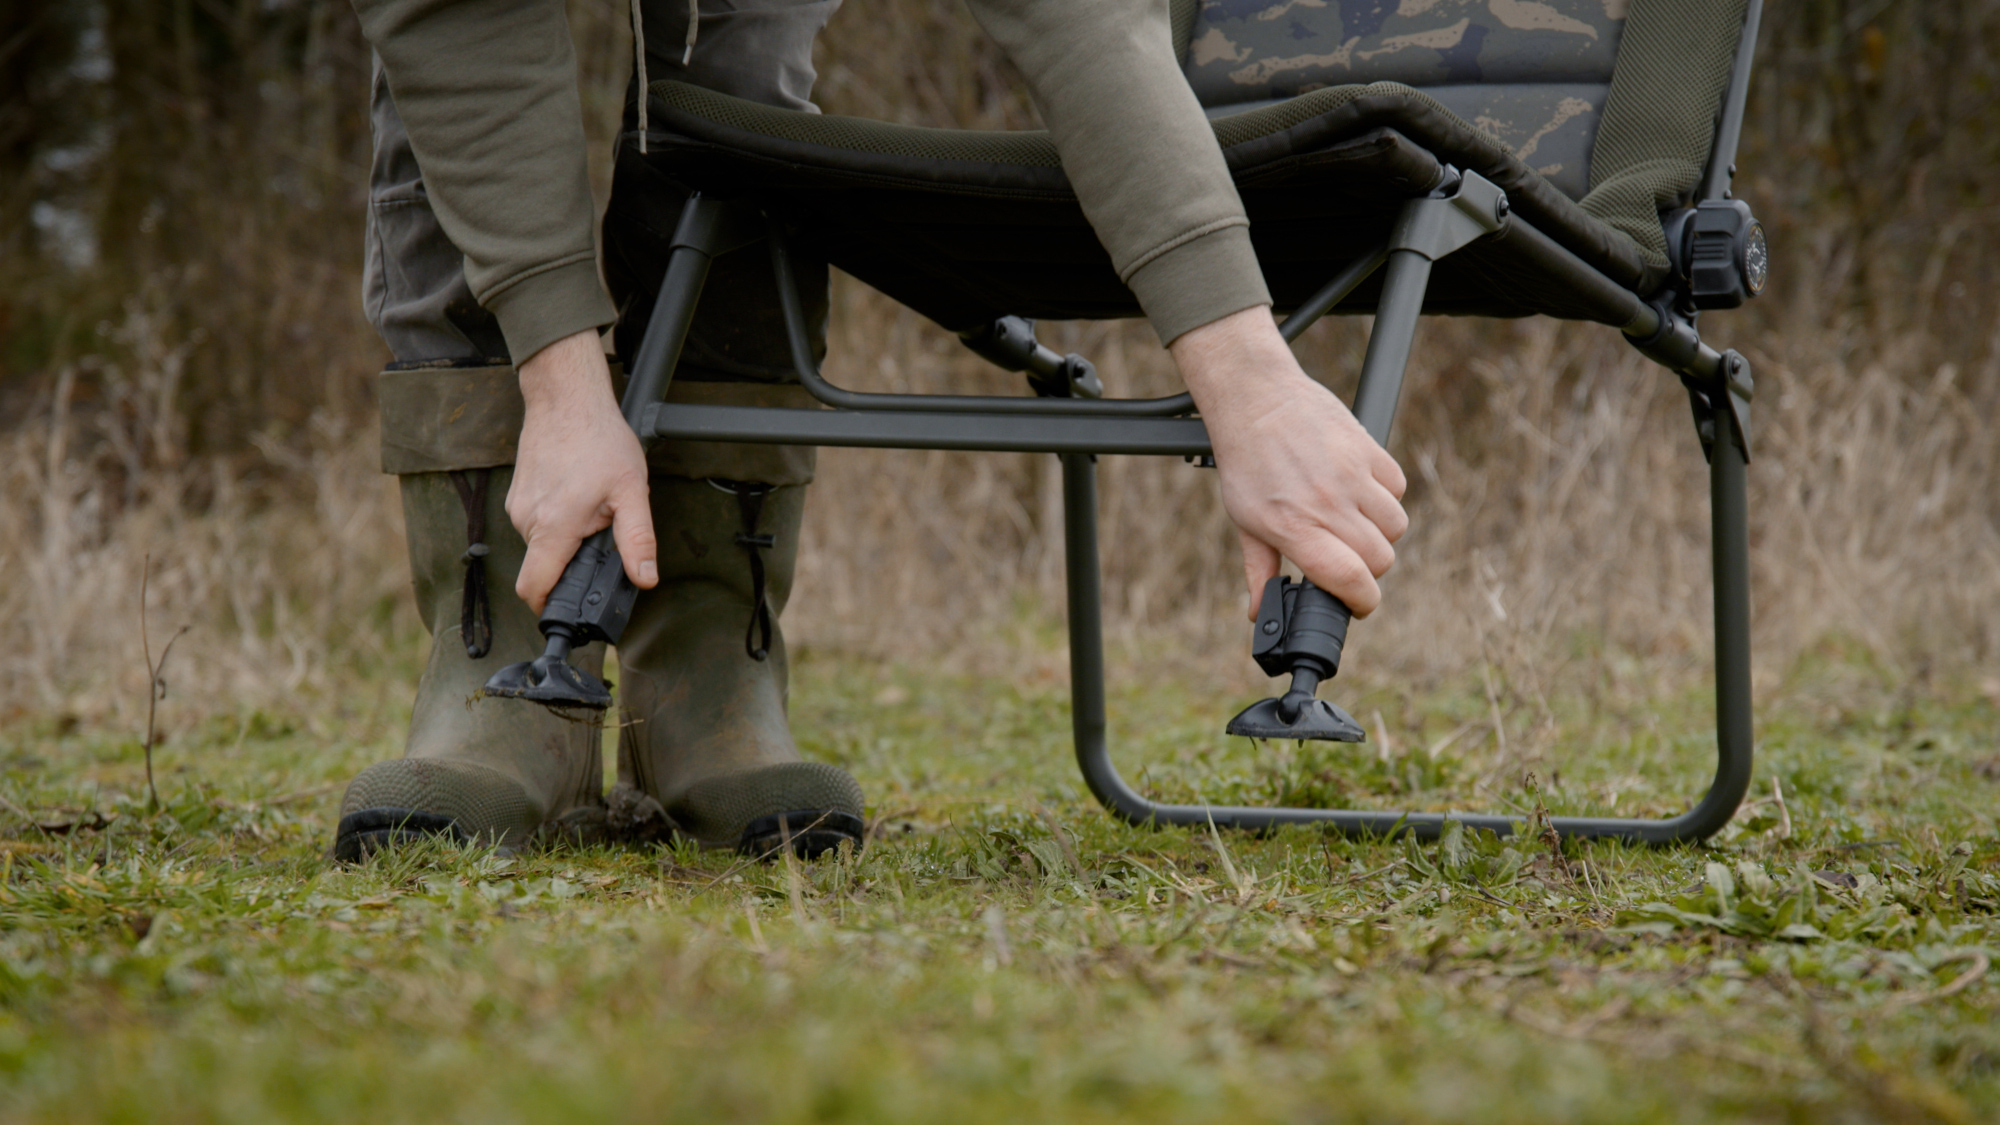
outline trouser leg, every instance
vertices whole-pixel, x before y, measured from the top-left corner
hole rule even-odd
[[[710,842],[751,845],[766,812],[811,812],[851,836],[859,833],[860,793],[842,772],[799,764],[784,720],[784,651],[773,608],[770,652],[714,685],[758,704],[748,740],[722,737],[705,721],[660,720],[660,736],[624,738],[620,757],[645,762],[623,772],[673,801]],[[723,629],[734,632],[754,614],[749,558],[735,541],[739,529],[696,528],[684,485],[713,492],[706,480],[785,491],[766,499],[771,537],[795,543],[800,502],[814,465],[811,449],[684,444],[654,450],[655,510],[663,540],[683,530],[673,549],[700,547],[712,572],[681,568],[656,596],[642,596],[626,646],[628,671],[652,682],[677,682],[686,668],[659,638],[675,637],[700,648]],[[431,213],[419,170],[378,68],[373,111],[377,150],[372,171],[364,295],[368,314],[404,369],[450,369],[505,361],[498,323],[470,297],[460,256]],[[644,0],[651,77],[682,77],[719,90],[793,108],[810,108],[811,42],[838,0],[709,0],[696,23],[697,45],[682,64],[689,20],[680,0]],[[758,254],[725,257],[712,275],[672,395],[676,401],[805,406],[810,401],[792,380],[768,269]],[[407,761],[457,760],[465,755],[437,748],[494,741],[459,724],[440,722],[433,707],[466,675],[444,642],[452,596],[426,594],[440,491],[443,468],[474,463],[451,439],[414,432],[451,411],[385,396],[385,453],[413,454],[420,469],[403,468],[417,583],[427,625],[439,636],[420,696]],[[621,157],[607,226],[607,275],[628,319],[618,335],[623,353],[637,348],[682,197],[658,190],[650,170]],[[514,621],[497,610],[526,612],[511,592],[517,557],[490,568],[496,654],[519,647]],[[505,827],[486,832],[516,840],[527,822],[559,815],[568,795],[514,798],[509,790]],[[826,285],[823,267],[808,275],[807,296],[815,326],[825,319]],[[789,589],[791,556],[765,558],[768,588]],[[522,790],[558,792],[567,781],[511,777]],[[658,706],[627,691],[634,713],[659,714]],[[377,778],[402,776],[420,768],[385,762]],[[349,803],[373,801],[378,786],[353,789]],[[510,465],[519,412],[504,455],[488,466]],[[496,506],[506,490],[503,467],[488,501]],[[726,591],[722,599],[692,596],[705,585]],[[512,537],[502,512],[488,522]],[[512,391],[512,369],[484,369],[502,375]],[[708,553],[705,536],[725,549]],[[714,750],[688,754],[694,743]]]
[[[620,779],[660,801],[684,831],[706,844],[766,852],[788,831],[802,851],[815,852],[863,834],[862,794],[851,776],[828,764],[802,762],[786,719],[787,655],[779,618],[789,596],[805,499],[816,457],[812,448],[675,442],[652,452],[652,512],[661,542],[661,583],[641,596],[619,647],[621,669]],[[811,43],[834,3],[703,4],[695,51],[683,67],[687,4],[646,3],[649,78],[676,78],[770,104],[810,109]],[[712,266],[668,397],[684,401],[806,407],[814,404],[796,381],[768,255],[756,246],[721,256]],[[637,354],[686,195],[638,152],[635,95],[620,144],[604,235],[606,277],[623,314],[613,340],[621,357]],[[824,354],[827,269],[820,263],[800,271],[814,354]]]
[[[374,67],[371,91],[371,123],[373,143],[365,240],[363,299],[365,314],[389,347],[397,365],[508,363],[508,352],[496,318],[475,300],[465,279],[462,253],[445,235],[431,207],[419,167],[378,58]]]
[[[522,417],[518,383],[496,320],[474,300],[464,278],[463,259],[432,213],[419,168],[378,63],[372,89],[371,122],[374,132],[364,270],[364,309],[395,357],[377,386],[383,410],[384,470],[400,476],[414,593],[432,646],[417,691],[404,759],[372,765],[351,783],[344,798],[334,854],[348,860],[420,835],[440,835],[517,847],[566,817],[592,813],[603,802],[599,731],[511,701],[480,699],[479,690],[498,667],[540,647],[536,618],[512,591],[525,546],[503,510]],[[593,671],[602,666],[601,646],[577,654]]]

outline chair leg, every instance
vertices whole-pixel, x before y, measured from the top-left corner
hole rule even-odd
[[[1372,329],[1355,398],[1354,413],[1359,423],[1380,445],[1387,446],[1432,267],[1432,260],[1411,250],[1396,250],[1389,254],[1375,323]]]
[[[1088,454],[1064,454],[1062,459],[1074,738],[1078,763],[1090,792],[1110,811],[1132,824],[1215,825],[1246,829],[1264,829],[1284,824],[1319,824],[1348,835],[1377,837],[1411,833],[1422,839],[1434,839],[1449,820],[1506,837],[1517,831],[1518,819],[1497,815],[1160,804],[1132,790],[1110,759],[1107,741],[1097,531],[1095,467]],[[1717,447],[1711,463],[1712,556],[1715,587],[1717,768],[1709,789],[1696,806],[1680,816],[1662,819],[1553,817],[1553,828],[1564,837],[1603,837],[1658,845],[1703,839],[1726,825],[1748,791],[1753,757],[1751,717],[1747,531],[1744,460],[1732,426],[1719,423]]]

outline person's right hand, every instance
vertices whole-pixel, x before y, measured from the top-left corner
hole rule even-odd
[[[1239,530],[1253,621],[1263,584],[1279,573],[1281,558],[1290,558],[1313,583],[1337,597],[1358,617],[1368,616],[1382,600],[1377,580],[1395,562],[1394,544],[1407,529],[1408,519],[1400,503],[1407,481],[1393,458],[1371,438],[1339,399],[1305,374],[1278,331],[1268,308],[1259,306],[1227,316],[1178,336],[1169,347],[1209,431],[1226,509]]]
[[[526,410],[513,479],[506,500],[506,511],[527,544],[515,591],[538,615],[563,571],[584,539],[610,525],[628,577],[640,588],[653,588],[658,580],[656,535],[650,517],[648,475],[643,450],[612,395],[609,371],[597,332],[584,330],[549,345],[520,365],[519,374]]]

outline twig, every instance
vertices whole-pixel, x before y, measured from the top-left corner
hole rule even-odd
[[[1504,760],[1508,754],[1507,739],[1496,690],[1493,681],[1490,660],[1484,658],[1486,654],[1482,651],[1481,675],[1492,718],[1492,723],[1498,745],[1499,756]],[[1484,648],[1482,632],[1482,650]]]
[[[1793,832],[1792,821],[1785,801],[1780,779],[1774,774],[1772,780],[1774,798],[1780,817],[1779,834],[1780,839],[1790,839]]]
[[[1405,860],[1398,858],[1383,866],[1373,870],[1350,876],[1346,881],[1350,885],[1363,881],[1388,872],[1404,864]]]
[[[1481,724],[1477,719],[1462,724],[1457,728],[1430,744],[1426,751],[1427,758],[1433,760],[1463,737]]]
[[[1985,976],[1991,968],[1990,958],[1984,953],[1977,950],[1961,950],[1945,956],[1938,962],[1938,966],[1969,960],[1973,966],[1939,989],[1893,997],[1887,1002],[1889,1006],[1906,1006],[1947,998],[1960,993]]]
[[[161,807],[155,782],[153,753],[156,742],[156,720],[157,702],[164,698],[166,690],[163,671],[174,644],[190,627],[183,624],[165,644],[157,665],[151,657],[147,613],[150,573],[150,552],[142,561],[142,581],[140,615],[143,648],[149,680],[148,688],[149,702],[145,737],[142,745],[149,795],[149,813],[157,812]]]
[[[870,820],[865,827],[864,839],[868,840],[883,839],[885,831],[891,821],[906,818],[922,811],[921,806],[913,806],[899,811],[880,814]]]

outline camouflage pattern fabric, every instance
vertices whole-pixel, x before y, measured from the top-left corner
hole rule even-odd
[[[1461,118],[1489,133],[1570,198],[1580,198],[1588,188],[1588,158],[1609,87],[1625,15],[1626,0],[1203,0],[1192,26],[1183,68],[1200,101],[1214,113],[1250,108],[1329,86],[1391,81],[1422,89]]]

